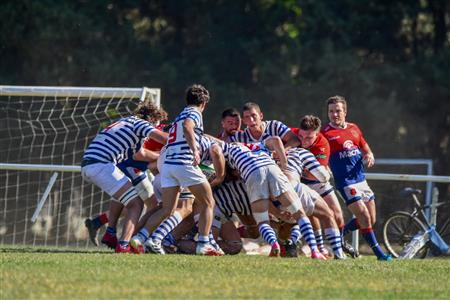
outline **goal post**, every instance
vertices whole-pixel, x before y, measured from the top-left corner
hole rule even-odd
[[[131,114],[141,100],[149,99],[159,106],[161,96],[160,89],[155,88],[62,87],[40,86],[0,86],[0,244],[44,245],[67,246],[83,246],[88,245],[87,233],[84,227],[84,218],[108,209],[110,198],[95,186],[82,180],[79,166],[85,149],[100,130],[119,118]],[[34,214],[36,218],[36,222],[31,221]],[[48,182],[54,181],[50,189]]]

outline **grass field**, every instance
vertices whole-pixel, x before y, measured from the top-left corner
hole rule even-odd
[[[1,263],[1,290],[0,299],[142,299],[176,298],[191,299],[216,298],[245,299],[277,298],[316,299],[330,298],[340,299],[450,299],[450,259],[440,259],[397,261],[390,263],[376,261],[374,257],[368,256],[355,260],[321,262],[302,257],[298,259],[280,259],[261,256],[246,256],[204,257],[180,255],[127,255],[101,251],[46,248],[26,248],[0,247]]]

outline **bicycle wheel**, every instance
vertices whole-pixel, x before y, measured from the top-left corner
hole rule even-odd
[[[403,249],[419,231],[425,232],[427,229],[423,222],[419,219],[410,215],[410,213],[399,211],[390,215],[383,224],[383,240],[386,248],[393,256],[397,258]],[[425,246],[419,250],[415,256],[415,258],[425,258],[429,247]]]

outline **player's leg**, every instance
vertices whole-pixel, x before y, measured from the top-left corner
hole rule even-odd
[[[319,251],[326,257],[328,258],[330,257],[330,253],[328,251],[325,246],[324,241],[321,224],[319,219],[313,215],[309,216],[308,217],[314,230],[314,234]]]
[[[258,226],[255,220],[252,215],[247,215],[237,214],[237,216],[242,224],[242,225],[237,228],[241,238],[248,238],[255,239],[259,237],[259,233]]]
[[[180,198],[178,202],[178,206],[173,213],[160,224],[155,230],[150,237],[145,243],[146,248],[150,251],[154,253],[161,254],[165,254],[162,244],[163,239],[171,232],[181,223],[183,219],[192,213],[192,208],[194,200],[193,196],[188,192],[182,192]],[[188,194],[187,196],[184,194]]]
[[[221,224],[219,235],[222,239],[218,241],[221,249],[227,254],[232,255],[239,254],[243,248],[243,244],[238,231],[235,225],[231,220]]]
[[[197,207],[199,212],[198,233],[198,246],[196,250],[198,254],[207,255],[223,255],[223,251],[218,246],[213,245],[215,242],[213,237],[211,233],[211,228],[213,220],[213,216],[214,200],[211,188],[208,182],[207,181],[194,185],[188,186],[189,189],[195,197]]]
[[[326,258],[322,255],[318,249],[314,234],[313,228],[309,219],[304,211],[300,200],[297,195],[292,188],[291,189],[277,197],[277,200],[281,203],[283,210],[289,212],[297,222],[299,226],[301,234],[310,248],[311,250],[311,258],[316,259],[326,260]]]
[[[253,216],[257,223],[260,234],[262,237],[272,248],[269,256],[277,257],[280,256],[281,249],[279,244],[277,240],[277,236],[274,230],[270,225],[269,212],[268,213],[269,207],[269,199],[258,199],[256,200],[251,200],[251,205]]]
[[[324,229],[325,236],[329,242],[331,246],[332,250],[334,254],[336,259],[345,259],[345,256],[343,252],[340,232],[335,221],[334,214],[323,199],[316,193],[313,197],[316,197],[314,204],[313,216],[319,219],[323,225]]]

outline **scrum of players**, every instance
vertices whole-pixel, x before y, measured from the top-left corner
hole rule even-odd
[[[321,260],[355,258],[360,254],[343,239],[350,232],[358,229],[380,261],[393,260],[379,246],[372,228],[375,221],[375,196],[364,178],[364,168],[374,165],[374,156],[357,125],[346,121],[347,103],[342,96],[332,96],[326,101],[329,123],[323,127],[319,118],[312,115],[303,116],[296,128],[291,128],[277,120],[264,120],[262,111],[256,103],[246,102],[241,111],[231,107],[223,111],[221,121],[222,130],[217,136],[204,133],[202,114],[210,99],[208,89],[195,83],[186,90],[186,108],[168,125],[155,125],[168,120],[166,112],[147,100],[140,103],[132,116],[123,118],[100,131],[85,151],[81,165],[83,178],[96,185],[112,197],[109,210],[85,221],[91,241],[98,246],[97,235],[99,228],[107,225],[101,243],[120,253],[154,253],[162,255],[176,253],[216,256],[239,254],[243,247],[242,238],[261,238],[270,248],[269,257],[298,257],[298,244],[303,239],[311,258]],[[336,190],[340,193],[347,207],[355,217],[345,223]],[[123,224],[119,239],[116,229],[121,216]],[[242,122],[247,128],[241,130]],[[330,182],[332,175],[335,187]]]

